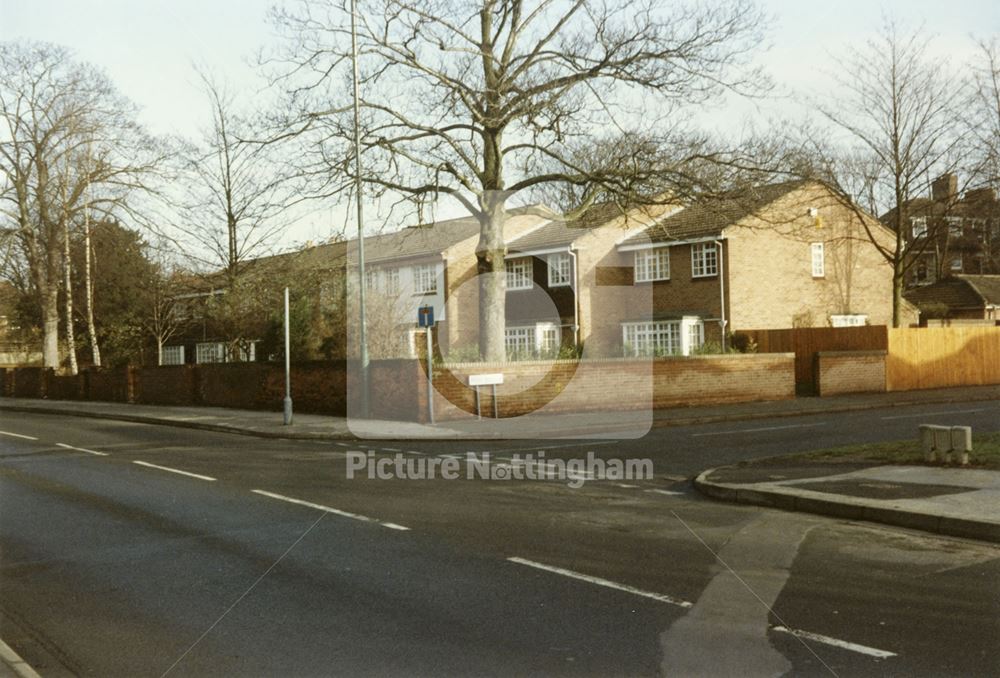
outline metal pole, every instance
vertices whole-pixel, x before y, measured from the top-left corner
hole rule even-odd
[[[720,295],[720,315],[721,337],[721,344],[722,352],[725,353],[727,349],[726,332],[726,328],[727,322],[726,317],[724,271],[724,246],[722,240],[716,240],[718,261],[717,266],[719,279]]]
[[[368,416],[369,412],[370,387],[369,382],[369,358],[367,342],[366,293],[366,282],[364,249],[362,189],[359,96],[359,80],[356,17],[356,0],[351,0],[351,25],[352,47],[353,87],[354,140],[355,156],[355,187],[357,207],[358,253],[359,296],[359,344],[362,394],[361,395],[360,411],[362,416]]]
[[[428,325],[426,329],[427,367],[427,390],[428,410],[429,422],[435,425],[434,411],[433,388],[433,375],[432,328]]]
[[[283,403],[283,421],[284,425],[291,425],[293,416],[291,392],[290,367],[290,324],[289,301],[289,288],[286,287],[284,291],[284,336],[285,380],[285,395]]]

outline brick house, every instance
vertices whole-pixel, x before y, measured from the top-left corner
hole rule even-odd
[[[914,288],[906,293],[906,299],[921,310],[921,324],[925,324],[928,319],[1000,321],[1000,275],[953,275],[929,284]]]
[[[930,284],[956,274],[992,275],[1000,274],[1000,203],[993,188],[981,188],[967,191],[960,196],[957,176],[948,172],[932,182],[931,196],[910,200],[904,207],[910,227],[905,235],[908,244],[915,257],[907,283],[909,287]],[[895,210],[891,210],[881,218],[884,223],[892,223],[895,217]]]
[[[753,329],[889,323],[891,319],[891,268],[869,241],[857,210],[841,202],[836,195],[817,182],[796,181],[753,188],[666,211],[653,224],[620,238],[597,263],[588,305],[602,313],[584,340],[600,354],[671,353],[689,354],[708,341],[721,344],[726,332]],[[865,216],[873,232],[889,241],[893,235],[872,217]],[[634,293],[639,287],[647,291],[646,297]]]

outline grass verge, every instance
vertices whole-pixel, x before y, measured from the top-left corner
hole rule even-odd
[[[911,440],[846,446],[811,452],[784,458],[823,462],[877,462],[885,464],[947,466],[944,462],[925,462],[918,440]],[[973,435],[973,450],[970,456],[969,468],[1000,470],[1000,433]]]

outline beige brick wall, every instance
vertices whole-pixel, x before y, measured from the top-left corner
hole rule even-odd
[[[853,393],[886,392],[886,351],[856,351],[854,352],[820,352],[816,354],[817,366],[817,385],[818,395],[825,396]]]
[[[828,327],[830,314],[866,314],[870,324],[891,324],[891,268],[870,241],[858,216],[820,185],[808,185],[779,199],[762,215],[746,219],[725,231],[729,253],[730,328],[734,330],[787,328],[794,326]],[[811,265],[811,243],[822,242],[825,246],[825,277],[813,278]],[[892,238],[879,225],[871,228],[881,238]],[[807,214],[811,207],[819,211],[819,220]]]
[[[707,404],[794,398],[794,354],[761,354],[753,355],[701,356],[638,360],[553,361],[513,363],[501,365],[454,365],[435,368],[435,412],[438,419],[460,418],[475,412],[475,391],[466,385],[468,374],[504,373],[504,383],[497,388],[500,416],[515,416],[537,411],[552,412],[568,412],[678,407]],[[492,412],[493,405],[488,388],[482,388],[482,412]]]

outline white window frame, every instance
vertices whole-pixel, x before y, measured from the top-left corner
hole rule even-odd
[[[414,295],[423,295],[436,294],[438,290],[437,268],[435,264],[423,264],[421,265],[414,265],[411,270],[413,282]]]
[[[955,257],[951,259],[950,266],[950,270],[954,272],[961,272],[964,267],[964,263],[962,257]]]
[[[698,278],[713,277],[718,275],[718,249],[714,242],[710,243],[697,243],[691,245],[691,260],[692,278]]]
[[[686,316],[680,319],[674,320],[627,322],[622,324],[623,353],[628,356],[680,355],[687,356],[704,344],[704,322],[700,317]]]
[[[845,314],[841,315],[830,315],[831,327],[854,327],[867,325],[868,320],[868,316],[864,314]]]
[[[825,278],[825,244],[821,242],[810,244],[810,250],[811,272],[813,278]]]
[[[182,345],[173,345],[169,346],[163,346],[162,351],[162,366],[173,365],[183,365],[185,362],[185,347]]]
[[[943,217],[948,231],[948,237],[961,238],[964,234],[964,225],[962,217],[952,216]]]
[[[505,351],[508,357],[519,354],[526,355],[534,354],[535,348],[536,332],[534,326],[516,326],[505,328]]]
[[[911,237],[914,239],[922,237],[927,234],[927,219],[924,215],[920,217],[913,217],[910,219],[911,225]]]
[[[383,268],[385,284],[384,285],[386,294],[395,295],[400,292],[400,272],[398,267]]]
[[[506,289],[509,291],[528,290],[533,288],[534,284],[533,279],[533,268],[532,257],[518,257],[505,260],[506,284]]]
[[[225,362],[226,352],[225,344],[222,342],[201,342],[196,344],[196,364],[202,364],[221,363]]]
[[[569,253],[557,253],[551,254],[547,257],[548,276],[548,288],[558,287],[571,286],[572,282],[572,261]]]
[[[670,280],[670,247],[659,247],[634,251],[634,283],[639,283]]]

